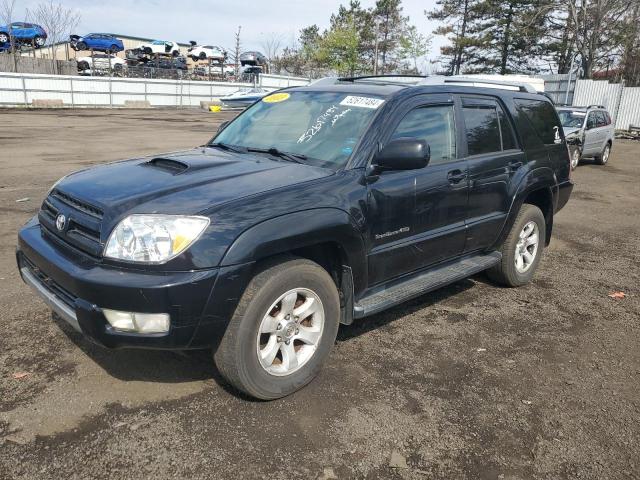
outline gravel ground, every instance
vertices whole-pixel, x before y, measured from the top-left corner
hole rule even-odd
[[[285,399],[268,403],[250,401],[230,391],[215,369],[207,352],[180,354],[168,352],[108,351],[90,344],[56,320],[19,279],[14,257],[17,229],[35,213],[49,186],[64,173],[96,163],[203,144],[228,115],[189,111],[5,111],[0,111],[0,317],[0,478],[244,478],[623,479],[640,478],[640,334],[639,321],[640,143],[618,141],[606,168],[584,162],[573,175],[576,185],[568,206],[556,217],[552,243],[532,284],[519,289],[498,288],[479,275],[342,329],[327,367],[310,386]],[[627,295],[617,300],[607,296],[617,290]]]

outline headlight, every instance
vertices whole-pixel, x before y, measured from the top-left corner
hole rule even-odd
[[[120,260],[143,263],[163,263],[175,257],[184,251],[199,237],[209,224],[209,219],[205,217],[149,214],[133,214],[121,221],[112,232],[107,242],[104,252],[105,257]]]

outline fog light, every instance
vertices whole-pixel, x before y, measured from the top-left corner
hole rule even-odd
[[[127,312],[103,309],[104,314],[111,326],[116,330],[126,332],[149,333],[164,333],[168,332],[170,324],[170,318],[168,314],[164,313],[157,314],[143,313]]]

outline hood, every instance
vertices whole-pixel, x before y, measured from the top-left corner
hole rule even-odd
[[[196,214],[227,202],[278,188],[310,181],[331,175],[331,170],[289,162],[273,160],[261,155],[228,153],[212,148],[199,148],[192,150],[107,164],[74,173],[62,179],[55,188],[63,193],[101,209],[107,217],[113,218],[129,213]]]
[[[573,134],[581,130],[579,127],[563,127],[563,129],[565,137],[571,134]]]

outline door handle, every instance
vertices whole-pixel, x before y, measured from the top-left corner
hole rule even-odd
[[[510,168],[512,172],[514,172],[523,166],[523,162],[519,161],[512,161],[510,162],[509,163],[509,168]]]
[[[447,178],[450,184],[455,184],[459,183],[467,178],[467,174],[464,172],[460,170],[455,170],[448,172],[447,177]]]

